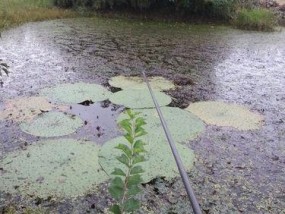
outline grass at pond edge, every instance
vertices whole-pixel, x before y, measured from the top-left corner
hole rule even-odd
[[[247,30],[268,31],[274,31],[278,23],[277,17],[276,16],[271,10],[262,8],[256,8],[254,9],[242,9],[238,12],[236,17],[233,21],[234,25],[241,29]]]
[[[71,9],[63,9],[57,8],[53,6],[53,0],[2,0],[0,2],[0,31],[11,27],[23,24],[23,23],[56,19],[69,18],[87,16],[106,16],[97,12],[85,11],[84,9],[75,11]],[[261,8],[248,10],[246,9],[241,9],[237,14],[235,19],[230,23],[239,28],[247,30],[269,31],[273,31],[277,24],[277,18],[272,11]],[[109,18],[113,17],[113,18],[117,17],[117,12],[113,11],[111,16],[107,15]],[[123,18],[122,14],[119,18]],[[212,20],[214,24],[216,20]],[[192,20],[196,23],[197,20]]]
[[[70,18],[75,17],[80,15],[76,12],[71,10],[66,10],[53,7],[51,1],[49,0],[35,1],[37,0],[1,0],[0,5],[0,30],[8,28],[29,22],[39,21],[55,19],[66,18]]]

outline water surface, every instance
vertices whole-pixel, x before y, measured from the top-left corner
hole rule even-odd
[[[12,97],[37,95],[40,88],[54,86],[59,83],[83,81],[106,85],[109,77],[120,74],[140,74],[143,69],[149,75],[160,75],[173,80],[182,87],[168,93],[177,99],[173,105],[184,108],[191,102],[205,100],[218,100],[241,104],[264,115],[265,119],[263,127],[255,131],[238,131],[234,129],[208,126],[206,133],[190,145],[197,155],[196,166],[190,174],[190,178],[204,213],[283,213],[285,205],[285,105],[285,30],[271,33],[246,32],[222,26],[196,25],[169,23],[127,21],[112,19],[87,18],[31,23],[3,32],[0,42],[0,56],[10,67],[11,73],[8,78],[4,77],[4,84],[0,91],[0,102]],[[142,212],[167,213],[189,213],[189,205],[179,179],[170,184],[158,179],[151,184],[147,184],[141,200],[143,204]],[[108,196],[102,197],[106,192],[103,186],[97,193],[87,195],[74,201],[56,202],[45,201],[41,202],[49,209],[64,213],[72,213],[101,212],[108,204]],[[3,156],[11,151],[22,148],[25,142],[31,143],[39,139],[20,132],[16,124],[9,122],[0,122],[1,152]],[[91,134],[80,133],[76,136],[85,136],[93,140],[97,138],[100,143],[120,133],[112,122],[104,125],[112,127],[109,135],[105,129],[101,138]],[[101,106],[97,103],[94,108],[76,105],[72,110],[74,114],[82,114],[86,118]],[[99,110],[99,114],[108,114],[113,120],[121,109],[116,109],[114,113],[108,106],[105,110]],[[5,195],[0,203],[4,206],[10,197]],[[33,199],[25,202],[29,205],[34,203]],[[89,123],[90,127],[97,128],[96,124]]]

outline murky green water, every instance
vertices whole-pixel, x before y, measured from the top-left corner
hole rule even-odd
[[[245,32],[222,26],[146,23],[132,21],[97,19],[72,19],[28,24],[2,33],[0,41],[0,57],[12,67],[10,77],[4,79],[4,86],[0,90],[0,102],[12,97],[36,95],[41,88],[65,82],[85,81],[106,84],[109,77],[119,74],[139,74],[143,69],[150,75],[161,75],[170,79],[181,85],[179,89],[167,92],[177,99],[173,104],[184,108],[190,102],[202,100],[220,100],[242,104],[264,115],[265,121],[262,129],[248,132],[208,125],[206,133],[190,145],[197,155],[196,165],[190,177],[204,213],[285,213],[285,105],[285,30],[273,33]],[[179,181],[167,183],[158,180],[153,183],[145,186],[145,192],[141,200],[144,205],[144,213],[152,211],[156,213],[190,213],[188,203]],[[108,197],[103,197],[104,187],[96,193],[74,201],[56,202],[46,201],[42,203],[50,210],[56,210],[61,213],[72,213],[101,212],[108,204]],[[15,123],[3,121],[0,125],[1,155],[22,147],[24,142],[32,142],[37,139],[20,132]],[[1,197],[3,207],[15,202],[5,195]],[[77,113],[82,107],[78,106],[73,110]],[[31,201],[22,202],[30,205],[35,202]],[[112,134],[116,132],[112,127]]]

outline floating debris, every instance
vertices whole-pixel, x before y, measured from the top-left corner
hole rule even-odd
[[[36,136],[47,137],[53,137],[62,136],[70,134],[74,132],[84,124],[84,122],[78,117],[74,115],[71,115],[59,112],[47,112],[49,113],[44,113],[33,120],[28,122],[24,122],[20,124],[20,128],[25,132]]]
[[[231,104],[217,101],[205,101],[203,102],[199,102],[190,104],[186,109],[187,111],[191,112],[201,118],[202,120],[211,125],[223,126],[232,127],[241,130],[248,130],[259,129],[262,124],[263,119],[264,120],[263,116],[258,113],[251,112],[250,110],[243,106],[235,104]]]
[[[98,157],[99,147],[93,142],[79,141],[71,139],[58,139],[38,142],[34,145],[28,147],[27,150],[16,151],[9,154],[3,160],[2,164],[4,171],[1,176],[0,188],[2,192],[7,192],[11,194],[18,193],[22,195],[26,195],[43,198],[54,197],[74,197],[94,191],[97,185],[107,180],[109,178],[101,168],[98,161]]]
[[[173,156],[170,148],[166,140],[161,140],[146,145],[145,148],[147,151],[145,155],[147,161],[140,163],[140,164],[145,172],[142,175],[143,182],[146,183],[157,177],[163,177],[168,180],[171,180],[172,178],[179,177],[179,173]],[[122,152],[115,148],[119,144],[128,144],[124,137],[119,137],[109,141],[102,146],[99,153],[99,162],[102,167],[108,175],[112,176],[111,173],[113,172],[114,168],[120,166],[123,170],[125,166],[119,162],[115,157],[120,156],[121,153]],[[178,143],[176,146],[184,164],[186,170],[190,171],[193,166],[195,156],[192,150],[185,146]]]

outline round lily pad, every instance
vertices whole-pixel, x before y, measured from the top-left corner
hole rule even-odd
[[[209,124],[214,125],[232,127],[241,130],[249,130],[256,129],[260,128],[263,120],[263,116],[257,113],[252,112],[245,107],[236,104],[232,104],[216,101],[207,101],[203,102],[192,103],[188,106],[186,110],[193,113],[199,117],[204,121]]]
[[[107,89],[100,85],[96,84],[92,84],[80,82],[79,83],[71,84],[70,83],[64,84],[59,85],[52,88],[48,88],[42,89],[40,93],[42,96],[46,96],[51,99],[59,102],[68,103],[80,103],[86,100],[92,100],[93,102],[100,101],[107,99],[108,99],[111,93]]]
[[[12,120],[20,122],[23,121],[31,120],[38,115],[44,112],[52,110],[54,108],[60,108],[50,103],[43,97],[20,97],[22,98],[18,98],[5,101],[5,103],[4,110],[0,112],[0,120]]]
[[[83,121],[78,117],[74,115],[69,115],[64,113],[58,112],[47,112],[49,113],[44,113],[38,116],[38,117],[31,121],[24,122],[20,124],[20,128],[25,132],[36,136],[47,137],[51,137],[62,136],[70,134],[76,131],[79,127],[83,126]]]
[[[1,178],[0,187],[1,191],[9,193],[17,193],[24,195],[46,198],[50,196],[61,197],[74,197],[85,194],[85,193],[94,191],[97,185],[107,180],[108,176],[106,174],[101,168],[98,162],[98,158],[99,146],[98,146],[91,142],[86,142],[69,139],[61,139],[55,140],[43,141],[31,146],[24,150],[13,152],[3,159],[1,166],[3,167]]]
[[[179,108],[169,107],[162,107],[161,110],[169,129],[174,141],[180,143],[192,140],[198,137],[205,129],[204,123],[197,117],[191,113],[186,111]],[[155,109],[140,109],[135,112],[141,112],[140,116],[144,118],[146,123],[144,127],[148,134],[143,137],[150,141],[155,141],[153,142],[164,140],[166,139],[166,137],[163,129],[158,115]],[[127,116],[124,112],[118,116],[117,122],[127,118]]]
[[[145,148],[147,151],[145,154],[146,161],[139,164],[143,169],[145,171],[142,175],[143,182],[146,183],[157,177],[164,177],[168,180],[180,176],[173,156],[170,148],[167,141],[160,140],[146,145]],[[115,158],[119,156],[123,153],[121,151],[115,148],[118,144],[124,144],[129,145],[124,137],[119,137],[114,139],[113,139],[104,144],[99,153],[99,162],[102,167],[108,175],[112,176],[111,174],[115,167],[120,168],[126,171],[126,167]],[[182,160],[186,170],[190,171],[193,166],[195,156],[192,150],[185,146],[180,144],[176,144],[177,148]]]
[[[138,76],[117,76],[113,77],[108,81],[111,86],[124,89],[147,89],[146,83],[145,83],[143,78]],[[159,76],[155,76],[153,77],[149,77],[148,80],[153,90],[163,91],[166,90],[173,89],[176,87],[175,86],[173,82],[168,80],[163,77]]]
[[[110,97],[110,101],[116,104],[123,105],[130,108],[151,108],[155,107],[149,91],[146,89],[127,89],[112,94]],[[160,106],[164,106],[168,105],[171,101],[171,97],[163,93],[158,91],[154,91],[154,95]]]

